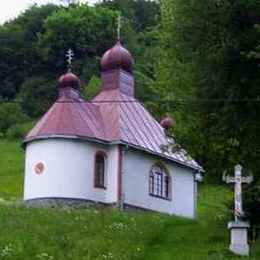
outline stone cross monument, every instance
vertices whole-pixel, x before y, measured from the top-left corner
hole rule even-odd
[[[245,183],[250,183],[254,180],[252,176],[244,177],[242,175],[242,166],[238,164],[238,165],[235,166],[235,175],[234,177],[223,175],[223,180],[227,183],[234,183],[235,185],[235,190],[234,194],[235,202],[235,209],[234,213],[235,217],[235,221],[231,222],[229,222],[228,227],[231,231],[231,239],[230,250],[235,253],[241,255],[248,255],[249,253],[249,248],[247,234],[248,228],[250,227],[249,223],[242,220],[244,214],[242,206],[242,184]]]

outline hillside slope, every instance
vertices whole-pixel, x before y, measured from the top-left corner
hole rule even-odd
[[[69,208],[55,209],[47,209],[27,208],[21,202],[23,175],[23,152],[18,142],[0,141],[0,148],[1,153],[0,162],[0,228],[1,232],[0,239],[0,259],[25,260],[35,260],[39,259],[50,260],[82,260],[105,259],[128,260],[132,259],[163,260],[179,259],[183,260],[224,259],[243,259],[233,256],[227,249],[229,242],[229,234],[226,228],[227,222],[231,216],[225,204],[232,199],[232,193],[223,186],[203,185],[200,190],[199,211],[199,220],[191,220],[160,214],[144,212],[121,212],[115,209],[108,209],[94,208],[73,210]],[[251,259],[260,259],[260,244],[254,244]]]

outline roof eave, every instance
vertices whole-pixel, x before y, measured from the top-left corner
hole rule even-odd
[[[205,171],[201,166],[197,167],[193,166],[189,164],[187,164],[178,160],[166,155],[166,154],[156,152],[142,147],[138,146],[122,141],[121,140],[119,144],[122,144],[138,150],[144,151],[151,154],[158,156],[171,161],[177,163],[177,164],[187,168],[189,168],[198,172],[204,173]]]
[[[178,160],[166,155],[166,154],[156,152],[146,148],[139,146],[120,140],[116,140],[112,141],[106,140],[90,137],[74,135],[65,135],[67,134],[61,135],[54,134],[51,134],[47,135],[42,135],[31,137],[25,138],[22,143],[22,147],[25,148],[26,144],[34,141],[48,139],[53,139],[57,138],[62,139],[68,139],[81,140],[86,141],[93,142],[105,145],[115,145],[122,144],[129,147],[149,153],[158,156],[176,163],[182,166],[196,171],[196,172],[200,171],[199,172],[203,173],[206,171],[200,166],[198,167],[190,165],[190,164],[182,162]]]

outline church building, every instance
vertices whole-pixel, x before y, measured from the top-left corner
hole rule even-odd
[[[135,97],[135,92],[133,70],[133,57],[118,41],[115,46],[107,51],[103,56],[101,62],[101,74],[102,84],[99,94],[88,102],[80,95],[80,79],[70,71],[59,78],[59,95],[57,100],[24,139],[24,144],[26,155],[25,167],[24,200],[29,203],[45,204],[49,202],[54,203],[97,203],[107,205],[156,211],[192,218],[196,217],[197,185],[201,178],[202,168],[188,155],[186,151],[177,145],[174,137],[170,135],[168,129],[173,126],[173,120],[169,117],[164,118],[160,125]]]

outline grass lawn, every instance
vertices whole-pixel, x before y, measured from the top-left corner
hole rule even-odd
[[[130,260],[134,259],[155,260],[172,260],[179,259],[183,260],[230,259],[248,259],[234,256],[227,250],[229,243],[229,233],[226,227],[231,215],[225,204],[232,199],[232,193],[224,186],[216,186],[203,184],[200,190],[198,220],[192,220],[160,214],[145,212],[140,213],[128,212],[121,212],[115,209],[108,209],[94,208],[73,210],[69,208],[55,209],[26,208],[21,202],[23,177],[23,152],[18,142],[0,141],[1,156],[0,163],[0,199],[0,259],[25,260],[35,260],[39,259],[48,260],[84,260],[103,259]],[[252,245],[252,254],[250,259],[260,260],[260,242]]]
[[[0,140],[0,186],[1,184],[0,191],[0,198],[2,198],[10,200],[19,198],[20,200],[22,197],[23,187],[24,165],[24,152],[21,146],[21,142],[17,141]]]

